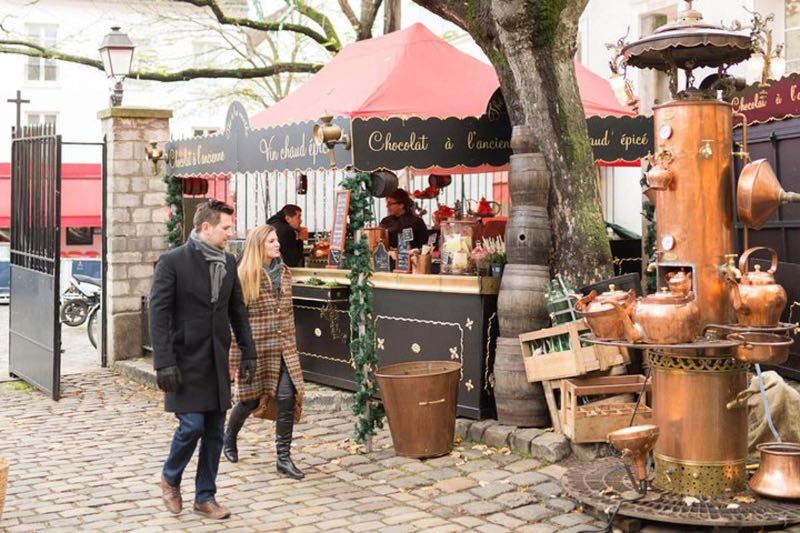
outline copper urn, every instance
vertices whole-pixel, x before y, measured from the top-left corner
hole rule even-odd
[[[764,247],[754,247],[747,250],[740,258],[739,267],[741,274],[741,279],[739,283],[729,280],[731,300],[739,325],[755,327],[773,327],[778,325],[782,313],[787,302],[787,294],[783,287],[775,282],[774,274],[777,269],[778,263],[777,253],[772,249]],[[766,272],[762,272],[759,265],[755,265],[754,270],[749,272],[749,259],[753,253],[760,250],[768,250],[771,254],[771,268]]]
[[[760,454],[760,466],[749,482],[750,489],[758,494],[769,497],[783,499],[800,499],[800,443],[782,442],[759,443],[756,447]]]

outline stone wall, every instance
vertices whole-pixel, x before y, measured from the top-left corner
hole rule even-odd
[[[105,304],[107,325],[106,335],[108,359],[111,364],[116,361],[142,356],[141,297],[149,293],[156,259],[167,249],[165,223],[169,215],[165,205],[164,162],[159,163],[158,174],[153,175],[153,165],[145,156],[145,148],[150,140],[156,140],[162,148],[169,137],[169,119],[172,114],[169,110],[130,108],[112,108],[101,111],[98,115],[108,144],[106,206],[107,263]]]

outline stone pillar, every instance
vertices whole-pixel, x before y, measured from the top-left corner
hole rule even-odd
[[[103,304],[106,310],[108,363],[142,356],[141,296],[149,294],[155,262],[161,253],[166,250],[166,222],[168,215],[165,205],[164,162],[160,162],[157,174],[153,175],[153,165],[145,156],[145,148],[149,140],[156,140],[162,148],[169,137],[169,122],[172,112],[168,110],[136,108],[109,108],[98,113],[107,145],[106,211],[104,215],[106,222],[107,254],[106,291]]]

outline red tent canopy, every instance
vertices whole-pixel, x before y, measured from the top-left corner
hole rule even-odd
[[[317,119],[326,115],[354,117],[387,117],[417,116],[422,118],[480,116],[484,114],[490,98],[500,85],[493,67],[457,49],[427,29],[424,25],[417,23],[401,31],[348,45],[317,73],[284,99],[252,117],[251,124],[255,129]],[[576,75],[586,115],[631,115],[631,111],[618,103],[607,81],[576,62]]]
[[[62,227],[101,227],[102,193],[101,164],[83,164],[63,163],[62,168]],[[10,228],[11,197],[10,163],[0,163],[0,228]]]

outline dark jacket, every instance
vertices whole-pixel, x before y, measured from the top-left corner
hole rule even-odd
[[[179,391],[165,394],[165,411],[180,413],[214,411],[224,411],[231,407],[231,394],[228,367],[232,328],[235,334],[244,359],[256,359],[251,330],[233,255],[226,254],[226,273],[217,302],[212,305],[209,267],[202,254],[190,240],[184,244],[162,255],[156,267],[150,297],[150,328],[155,370],[175,365],[180,369],[182,381]]]
[[[389,244],[390,248],[397,248],[399,234],[406,228],[412,228],[413,234],[413,240],[409,245],[410,248],[419,248],[428,243],[428,232],[427,227],[421,218],[409,213],[406,213],[398,217],[392,216],[388,216],[381,220],[380,227],[384,228],[388,230]]]
[[[276,230],[280,244],[280,248],[281,254],[284,264],[290,267],[298,267],[303,266],[303,241],[297,238],[297,231],[288,224],[282,211],[280,211],[267,220],[267,224],[273,226]]]

